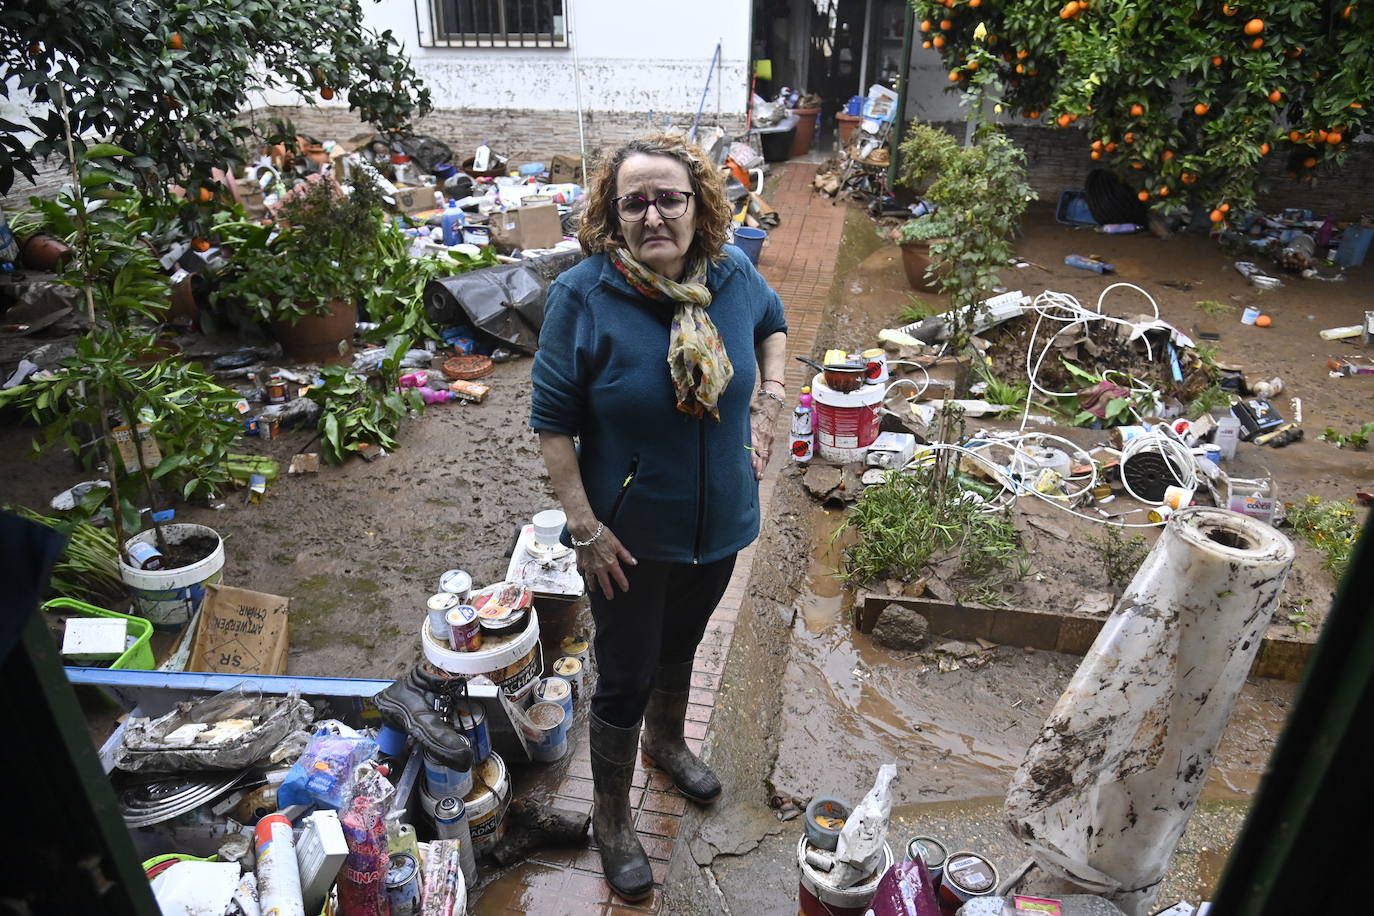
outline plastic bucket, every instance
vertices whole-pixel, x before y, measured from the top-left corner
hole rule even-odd
[[[567,753],[567,736],[569,724],[569,716],[561,704],[554,702],[538,702],[529,709],[529,718],[537,733],[531,736],[530,745],[531,756],[536,762],[552,762],[561,759]]]
[[[879,430],[879,409],[887,390],[883,385],[863,385],[854,392],[839,392],[825,385],[819,373],[812,381],[813,404],[816,410],[816,442],[821,457],[829,461],[846,462],[863,460],[867,447],[876,440]]]
[[[763,244],[769,234],[764,230],[746,226],[737,228],[734,232],[734,244],[742,250],[748,257],[752,264],[757,265],[759,261]]]
[[[485,675],[514,702],[523,704],[533,690],[543,667],[539,644],[539,630],[537,617],[531,613],[525,630],[509,635],[485,635],[480,650],[458,652],[433,635],[426,617],[422,625],[421,642],[426,660],[443,671],[464,676]]]
[[[505,804],[511,794],[508,773],[505,765],[497,753],[492,753],[482,765],[475,769],[475,788],[464,800],[475,852],[478,856],[489,854],[498,842]]]
[[[828,884],[828,875],[812,867],[806,860],[807,850],[814,849],[803,835],[798,842],[798,863],[801,875],[799,891],[799,913],[803,916],[864,916],[882,877],[893,864],[893,854],[890,846],[884,843],[883,856],[879,866],[868,880],[849,888],[839,889]]]
[[[127,620],[128,635],[134,639],[125,652],[107,666],[112,669],[151,670],[157,666],[150,644],[150,638],[153,628],[147,620],[103,609],[73,599],[55,598],[43,604],[43,611],[71,611],[83,616]]]
[[[217,543],[213,552],[207,557],[191,565],[173,569],[145,570],[130,566],[121,556],[119,563],[121,579],[133,591],[135,612],[159,628],[178,628],[189,622],[203,599],[206,585],[220,583],[225,559],[222,539],[213,529],[197,524],[163,524],[162,530],[168,544],[178,544],[195,537],[213,537]],[[151,529],[130,538],[126,543],[126,549],[136,543],[156,545],[156,531]]]

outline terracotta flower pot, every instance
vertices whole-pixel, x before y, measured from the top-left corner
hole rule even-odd
[[[863,120],[860,116],[849,115],[844,112],[840,112],[835,115],[838,127],[840,148],[844,149],[848,147],[858,126],[859,122]]]
[[[25,266],[33,270],[52,271],[56,270],[70,259],[73,253],[72,249],[61,239],[49,233],[39,232],[27,238],[23,243],[21,249],[21,257]]]
[[[791,152],[794,158],[806,155],[810,151],[817,118],[820,113],[821,109],[817,108],[808,108],[804,109],[794,109],[790,112],[799,118]]]
[[[902,261],[909,285],[914,289],[936,291],[937,287],[932,279],[926,276],[927,270],[933,262],[930,247],[934,240],[920,240],[901,243]]]
[[[349,354],[357,320],[357,308],[351,300],[338,299],[331,301],[331,312],[325,315],[309,315],[294,321],[274,321],[269,323],[269,329],[274,338],[280,342],[287,357],[295,362],[310,363],[339,362]]]

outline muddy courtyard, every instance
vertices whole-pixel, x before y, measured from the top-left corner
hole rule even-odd
[[[800,470],[776,447],[776,481],[722,680],[706,756],[722,772],[727,794],[710,814],[688,811],[664,891],[663,912],[785,913],[796,902],[795,846],[801,823],[777,818],[778,800],[833,793],[858,801],[882,762],[896,762],[896,836],[944,831],[955,848],[983,848],[1006,870],[1025,857],[1001,825],[1000,805],[1009,779],[1078,664],[1077,656],[1005,645],[984,646],[979,664],[942,665],[925,654],[892,651],[853,629],[853,595],[834,578],[844,543],[833,538],[844,509],[821,505],[802,489]],[[518,527],[555,502],[528,419],[530,361],[518,359],[496,366],[485,403],[437,405],[403,424],[398,450],[377,460],[276,479],[261,505],[231,491],[220,508],[179,508],[177,519],[211,525],[226,539],[225,583],[292,598],[290,674],[395,679],[420,659],[418,636],[426,601],[445,569],[465,568],[479,585],[503,579]],[[1107,281],[1062,265],[1066,253],[1099,254],[1157,299],[1162,316],[1187,331],[1202,319],[1219,327],[1218,358],[1243,364],[1249,378],[1281,376],[1287,385],[1281,403],[1301,397],[1306,438],[1281,450],[1241,444],[1235,467],[1242,476],[1273,475],[1282,498],[1348,498],[1374,480],[1374,456],[1317,440],[1323,428],[1351,430],[1374,417],[1373,377],[1329,378],[1325,361],[1360,350],[1359,344],[1323,341],[1318,330],[1357,323],[1374,296],[1374,267],[1353,269],[1342,283],[1287,279],[1284,288],[1264,293],[1247,284],[1215,244],[1199,237],[1105,236],[1056,225],[1050,206],[1033,206],[1017,250],[1028,266],[1007,268],[1002,284],[1032,295],[1051,288],[1093,305]],[[1253,678],[1244,689],[1163,898],[1204,897],[1211,890],[1293,699],[1292,682]],[[847,217],[829,310],[818,332],[818,345],[868,348],[912,301],[896,247],[882,243],[869,219],[855,207]],[[1034,607],[1107,590],[1092,525],[1055,517],[1039,527],[1017,518],[1032,570],[1004,596],[1008,604]],[[0,432],[0,502],[44,509],[52,495],[91,476],[61,454],[28,459],[32,429],[8,424]],[[1317,625],[1336,585],[1315,551],[1300,543],[1283,606],[1312,607]],[[313,431],[289,431],[277,440],[243,439],[242,451],[269,455],[287,465],[296,452],[313,451]],[[545,792],[561,780],[567,760],[534,777],[517,777],[517,791]],[[1103,311],[1134,315],[1145,303],[1125,292],[1104,302]],[[1252,303],[1274,318],[1270,328],[1243,326],[1238,317]],[[491,871],[488,900],[505,900],[512,873]],[[1309,642],[1316,634],[1277,614],[1276,632]],[[1209,320],[1195,306],[1200,301],[1218,301],[1231,309]],[[932,310],[942,308],[939,295],[916,293]],[[574,728],[585,731],[585,703]]]

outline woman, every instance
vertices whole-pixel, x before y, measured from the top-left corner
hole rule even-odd
[[[720,781],[684,744],[683,726],[695,649],[730,578],[737,552],[756,538],[759,526],[758,481],[769,462],[773,425],[786,399],[783,378],[786,332],[782,303],[740,250],[724,246],[730,211],[719,172],[696,147],[677,137],[659,136],[628,143],[603,161],[592,181],[578,236],[589,257],[551,285],[534,369],[531,425],[540,435],[544,461],[568,520],[563,542],[573,547],[590,595],[599,682],[591,701],[590,742],[595,795],[593,823],[606,879],[617,894],[632,902],[652,893],[652,872],[633,828],[628,796],[642,720],[644,756],[668,772],[684,796],[708,804],[721,793]]]

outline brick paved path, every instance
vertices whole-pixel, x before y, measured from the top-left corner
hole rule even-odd
[[[847,207],[811,192],[810,185],[817,166],[789,162],[781,166],[780,182],[768,200],[781,214],[781,225],[770,232],[758,267],[783,300],[790,328],[786,379],[788,407],[779,418],[778,439],[784,436],[800,386],[808,382],[813,372],[791,356],[813,353],[818,326],[827,304]],[[536,913],[544,916],[660,913],[659,889],[647,900],[631,906],[614,898],[601,876],[598,854],[592,847],[573,851],[546,850],[483,892],[472,911],[479,914]],[[709,737],[709,726],[755,551],[754,545],[740,552],[730,585],[711,620],[696,657],[687,723],[688,743],[698,754]],[[660,887],[672,855],[686,801],[672,790],[671,781],[658,769],[637,767],[630,801],[636,812],[636,826]],[[585,728],[573,741],[568,773],[558,789],[555,805],[589,812],[593,792]],[[767,513],[778,470],[786,460],[786,449],[775,444],[773,464],[760,486],[760,504]]]

